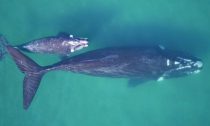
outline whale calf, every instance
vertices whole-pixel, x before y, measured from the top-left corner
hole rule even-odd
[[[203,67],[201,59],[195,57],[188,54],[167,50],[160,47],[116,47],[99,49],[80,54],[69,58],[48,66],[41,66],[25,55],[17,49],[11,46],[7,46],[6,48],[18,67],[25,75],[23,83],[23,103],[24,109],[27,109],[30,105],[39,86],[41,80],[44,74],[50,71],[57,70],[63,70],[78,73],[90,75],[103,77],[126,78],[130,79],[131,82],[136,82],[135,80],[145,81],[156,80],[160,81],[164,79],[186,76],[187,75],[199,73]]]
[[[21,45],[15,46],[22,50],[29,51],[27,52],[40,53],[57,54],[65,56],[67,56],[71,53],[77,50],[79,50],[85,47],[88,47],[88,42],[87,38],[77,38],[70,34],[64,33],[60,33],[56,36],[53,36],[45,37],[38,39],[33,40],[29,42],[25,43]]]
[[[65,58],[67,57],[72,53],[78,50],[80,50],[86,47],[88,47],[88,39],[86,38],[79,38],[67,33],[60,32],[58,35],[54,36],[43,37],[43,38],[33,40],[20,45],[14,46],[15,47],[23,51],[31,52],[34,53],[51,54],[55,54],[59,55],[63,58]],[[2,45],[8,44],[7,40],[2,36],[4,35],[0,35],[0,49],[1,47],[0,53],[3,57],[4,52],[1,46]]]

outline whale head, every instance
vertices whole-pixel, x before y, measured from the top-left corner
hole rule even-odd
[[[68,46],[70,51],[72,52],[83,49],[83,48],[88,47],[88,39],[86,38],[73,38],[73,37],[72,35],[69,39],[69,41],[65,41],[66,46]]]
[[[180,53],[180,52],[178,53],[168,54],[167,57],[166,61],[167,71],[165,72],[165,76],[168,77],[177,77],[187,75],[200,73],[200,71],[201,71],[203,67],[203,63],[202,60],[196,57],[185,53]]]

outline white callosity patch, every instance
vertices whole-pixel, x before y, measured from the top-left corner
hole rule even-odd
[[[196,61],[192,59],[187,58],[177,57],[177,60],[172,62],[171,61],[167,59],[166,62],[167,66],[171,65],[172,67],[173,68],[165,72],[164,73],[160,78],[158,78],[158,82],[159,81],[163,79],[161,77],[167,78],[174,75],[178,76],[187,75],[200,73],[201,69],[203,66],[203,65],[202,61],[196,60],[198,61]]]
[[[157,81],[159,82],[164,80],[164,77],[162,76],[158,78]]]
[[[189,65],[185,66],[182,66],[177,68],[176,70],[180,70],[188,68],[191,68],[191,66]]]
[[[193,65],[196,67],[201,68],[203,65],[204,64],[200,61],[198,61]]]
[[[197,70],[193,72],[195,74],[200,73],[201,70]]]
[[[170,66],[170,60],[168,58],[166,62],[167,66]]]
[[[177,61],[174,62],[175,65],[179,65],[181,63]]]
[[[72,47],[71,50],[71,52],[74,52],[75,51]]]
[[[193,61],[190,59],[186,59],[181,57],[177,57],[177,58],[185,61],[189,62]]]
[[[192,74],[197,74],[201,72],[201,70],[196,70],[194,71],[186,73],[189,75]]]
[[[72,38],[73,38],[73,35],[70,34],[69,37]]]
[[[182,70],[188,68],[192,68],[192,63],[193,63],[191,59],[181,58],[183,57],[176,57],[179,59],[185,62],[186,65],[182,65],[179,61],[175,61],[174,63],[175,65],[179,65],[179,67],[175,69],[178,70]]]

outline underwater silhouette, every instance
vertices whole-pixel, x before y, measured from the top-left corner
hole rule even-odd
[[[99,49],[91,51],[68,58],[49,66],[41,66],[24,54],[17,49],[9,45],[6,45],[7,51],[12,57],[18,67],[25,75],[23,83],[23,103],[24,109],[28,109],[35,95],[44,74],[50,71],[57,70],[61,70],[90,75],[104,77],[125,78],[129,78],[129,86],[135,86],[139,84],[147,81],[154,80],[161,81],[165,79],[184,76],[199,73],[203,67],[203,63],[200,59],[185,53],[167,50],[163,46],[145,47],[116,47]]]

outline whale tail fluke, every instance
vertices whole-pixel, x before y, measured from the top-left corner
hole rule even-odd
[[[45,73],[45,72],[44,68],[40,66],[31,59],[22,53],[17,49],[11,46],[7,45],[6,47],[9,54],[11,55],[17,66],[25,75],[25,77],[23,83],[23,105],[24,109],[28,109],[35,95],[40,83],[42,78]]]

